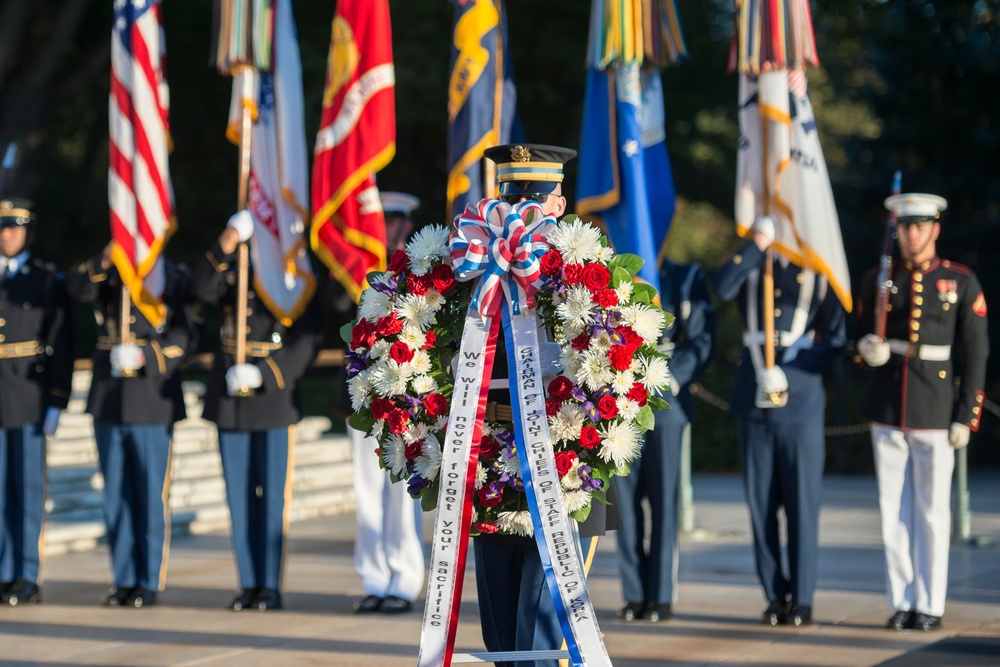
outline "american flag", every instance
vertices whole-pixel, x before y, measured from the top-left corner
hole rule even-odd
[[[169,100],[167,83],[163,71],[165,53],[160,0],[114,0],[114,21],[112,33],[110,98],[109,103],[109,196],[113,260],[136,306],[149,321],[157,325],[162,324],[166,314],[162,299],[164,284],[163,264],[160,257],[163,245],[174,229],[173,195],[168,170],[169,137],[168,114]]]

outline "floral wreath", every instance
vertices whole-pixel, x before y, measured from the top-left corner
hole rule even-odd
[[[563,499],[571,517],[582,522],[589,514],[594,499],[603,502],[610,477],[629,474],[629,463],[640,455],[644,433],[655,425],[653,411],[669,407],[658,395],[667,390],[670,378],[666,358],[656,347],[670,316],[656,306],[656,290],[634,279],[644,260],[632,254],[616,255],[598,229],[569,214],[544,239],[550,248],[540,256],[540,276],[534,298],[539,320],[561,348],[562,373],[548,383],[545,403]],[[377,456],[395,483],[406,479],[410,495],[420,499],[425,512],[436,508],[442,448],[452,392],[451,361],[458,348],[476,281],[460,282],[453,273],[448,240],[456,234],[440,224],[421,229],[405,247],[390,258],[386,272],[368,275],[369,288],[362,294],[357,321],[345,326],[341,333],[347,343],[348,388],[355,411],[348,424],[378,440]],[[511,424],[486,420],[480,437],[471,533],[531,536],[533,531]],[[529,219],[541,211],[534,201],[513,206],[484,199],[477,207],[469,206],[464,216],[517,214]]]

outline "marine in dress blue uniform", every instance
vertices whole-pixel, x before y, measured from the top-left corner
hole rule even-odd
[[[730,412],[739,418],[739,443],[752,528],[757,573],[769,604],[762,617],[763,624],[810,624],[818,564],[818,526],[825,451],[824,429],[826,400],[822,374],[840,354],[846,343],[844,310],[825,277],[783,260],[774,260],[774,319],[777,338],[774,369],[763,369],[763,293],[760,279],[766,255],[764,250],[774,239],[772,221],[770,234],[759,231],[714,275],[713,286],[723,301],[738,300],[743,323],[744,347],[735,375]],[[780,407],[757,407],[758,383],[765,392],[774,391],[774,376],[786,378],[787,404]],[[787,521],[789,571],[785,573],[782,567],[778,512],[783,508]]]
[[[690,385],[707,366],[714,351],[714,309],[711,304],[705,275],[699,266],[676,264],[667,259],[660,267],[661,308],[675,316],[673,324],[664,331],[661,348],[670,355],[671,394],[665,397],[671,409],[656,412],[654,429],[646,433],[640,458],[630,464],[630,474],[616,481],[623,521],[617,540],[622,589],[626,604],[617,615],[627,621],[644,618],[655,622],[670,619],[677,594],[677,502],[683,430],[690,420],[692,412]],[[645,532],[648,524],[651,531],[649,547],[645,547]],[[648,516],[644,508],[644,500],[650,504]]]
[[[93,416],[100,466],[104,480],[103,499],[114,584],[101,600],[106,605],[140,608],[154,604],[165,585],[170,528],[169,497],[172,425],[186,416],[179,373],[181,365],[197,347],[199,318],[189,296],[189,273],[169,260],[164,260],[165,286],[161,299],[167,310],[163,323],[153,323],[134,305],[130,307],[129,340],[121,341],[122,279],[105,251],[83,262],[69,278],[67,288],[72,298],[93,307],[98,328],[97,342],[93,355],[93,373],[86,411]]]
[[[969,267],[936,256],[936,240],[940,232],[939,216],[947,201],[934,195],[915,193],[892,196],[884,204],[898,214],[897,235],[901,258],[893,267],[885,323],[885,338],[875,335],[876,269],[868,274],[860,290],[858,352],[873,369],[872,385],[861,416],[871,424],[886,561],[887,594],[894,613],[886,625],[893,629],[938,630],[945,610],[949,556],[951,482],[956,450],[968,444],[970,432],[978,431],[982,414],[986,365],[989,350],[986,303],[980,283]]]
[[[40,601],[42,530],[44,518],[45,484],[45,437],[55,434],[61,412],[68,403],[73,372],[72,326],[64,275],[52,265],[31,256],[29,248],[33,233],[34,215],[30,201],[18,199],[2,199],[0,203],[0,602],[13,606]]]
[[[280,322],[253,289],[252,266],[248,292],[246,365],[235,365],[237,242],[249,239],[254,225],[245,211],[235,215],[227,228],[195,269],[191,284],[194,296],[203,303],[222,308],[221,349],[216,352],[207,385],[203,417],[217,424],[220,450],[232,525],[232,541],[236,559],[240,592],[228,604],[235,611],[252,608],[263,611],[282,608],[280,585],[293,471],[290,466],[291,428],[301,416],[297,386],[318,352],[322,339],[320,301],[313,299],[303,314],[288,327]],[[240,383],[255,389],[249,396],[239,395]],[[238,233],[236,223],[242,215],[246,223]],[[256,388],[247,383],[255,379]]]

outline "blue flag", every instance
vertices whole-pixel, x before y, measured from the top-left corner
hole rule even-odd
[[[515,117],[516,95],[507,53],[506,23],[502,0],[452,0],[455,8],[448,105],[449,121],[447,149],[448,155],[447,205],[449,219],[463,212],[466,206],[494,193],[485,191],[482,154],[485,148],[510,142]]]
[[[617,252],[637,254],[646,261],[638,277],[659,290],[658,259],[674,214],[676,197],[665,139],[662,87],[658,69],[643,73],[637,64],[623,64],[601,71],[592,66],[588,69],[578,170],[577,211],[582,219],[604,226]]]

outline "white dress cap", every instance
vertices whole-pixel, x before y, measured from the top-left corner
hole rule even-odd
[[[380,193],[380,197],[384,213],[388,214],[395,213],[410,217],[412,211],[420,206],[420,200],[415,196],[406,193],[386,191]]]
[[[888,210],[895,212],[898,218],[908,218],[912,217],[933,219],[938,217],[939,213],[947,208],[947,201],[942,197],[930,194],[920,193],[907,193],[888,197],[883,203]]]

